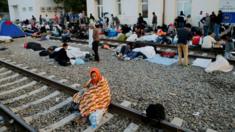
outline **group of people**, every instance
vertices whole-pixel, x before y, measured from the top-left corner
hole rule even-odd
[[[90,14],[90,18],[93,18],[93,23],[95,23],[99,24],[100,27],[105,29],[108,28],[113,28],[118,30],[120,27],[120,21],[118,17],[119,16],[114,16],[112,13],[110,17],[109,17],[108,13],[104,13],[103,16],[104,17],[98,17],[100,18],[96,20],[93,16],[94,15]]]
[[[197,19],[198,19],[198,25],[195,26],[197,26],[201,29],[205,37],[210,32],[216,33],[215,34],[215,38],[218,39],[219,39],[220,30],[223,18],[222,17],[222,12],[220,9],[217,14],[214,12],[212,12],[210,16],[209,13],[207,13],[203,14],[203,11],[200,11],[200,13]],[[187,24],[193,25],[191,15],[189,15],[186,17],[183,11],[181,11],[179,16],[175,19],[175,24],[178,28],[182,28],[183,27]]]
[[[155,12],[152,13],[153,16],[152,21],[152,28],[155,34],[164,40],[169,36],[173,39],[177,35],[178,57],[178,63],[181,64],[188,65],[189,41],[193,40],[192,41],[192,45],[196,46],[200,45],[200,40],[202,40],[201,45],[202,49],[207,50],[213,48],[213,44],[215,44],[217,39],[222,39],[225,46],[225,57],[229,59],[234,57],[231,53],[232,50],[234,50],[234,43],[231,37],[231,32],[228,33],[220,37],[219,34],[222,20],[221,16],[221,12],[220,10],[217,16],[214,12],[210,17],[207,13],[206,16],[200,18],[199,25],[199,32],[192,27],[191,17],[189,14],[185,19],[185,15],[182,11],[175,21],[175,24],[170,24],[167,26],[158,26],[158,20],[157,16]],[[63,43],[62,47],[59,51],[52,53],[52,57],[54,54],[54,58],[60,65],[65,66],[70,65],[70,59],[67,55],[66,50],[68,49],[68,45],[66,42],[70,40],[72,33],[81,32],[81,29],[89,30],[85,28],[89,25],[89,29],[92,30],[91,38],[91,44],[94,55],[95,61],[100,62],[99,52],[100,34],[101,29],[108,27],[119,29],[120,21],[118,17],[114,17],[112,13],[110,22],[109,17],[105,16],[96,20],[92,13],[88,18],[83,11],[78,15],[74,15],[73,13],[69,13],[59,16],[61,17],[55,16],[53,24],[49,24],[49,20],[47,15],[45,19],[45,22],[41,15],[39,19],[40,26],[37,28],[36,19],[33,15],[30,23],[29,21],[23,22],[26,24],[31,24],[32,25],[31,29],[35,29],[37,35],[42,35],[50,31],[55,35],[61,36]],[[73,97],[73,101],[72,108],[73,111],[79,111],[86,120],[93,112],[100,110],[107,111],[109,105],[111,101],[111,95],[109,87],[108,82],[101,74],[98,68],[92,68],[90,72],[90,80],[83,85],[84,89],[83,92],[76,93]],[[130,42],[126,45],[122,45],[117,52],[117,58],[122,59],[126,56],[134,57],[141,56],[146,57],[146,56],[137,52],[132,52],[134,47]],[[133,32],[138,38],[145,35],[145,29],[147,26],[147,24],[140,12],[136,25],[132,29]],[[124,25],[121,32],[125,34],[131,31],[131,29],[128,25]],[[79,28],[76,27],[75,23],[79,24]],[[182,58],[184,55],[184,62],[182,62]],[[68,23],[64,24],[66,20]],[[215,39],[213,34],[213,33],[215,33]]]
[[[220,30],[223,18],[222,17],[222,13],[221,9],[220,12],[219,10],[216,16],[215,12],[212,12],[210,16],[207,12],[205,16],[203,16],[203,12],[201,10],[199,18],[201,18],[201,21],[200,19],[199,24],[198,26],[202,28],[203,28],[204,34],[205,36],[208,35],[209,32],[214,32],[215,34],[215,38],[218,39],[219,39]]]
[[[178,43],[178,51],[179,59],[178,57],[179,63],[180,64],[182,64],[182,52],[184,56],[184,65],[188,65],[188,49],[189,41],[193,40],[192,41],[192,43],[197,43],[196,47],[197,46],[199,46],[198,44],[201,38],[202,40],[201,49],[205,51],[209,51],[213,49],[214,48],[216,43],[221,43],[218,45],[223,45],[224,49],[224,57],[227,59],[235,59],[235,55],[232,54],[235,48],[234,47],[234,43],[232,39],[232,36],[231,31],[225,34],[223,34],[220,38],[219,36],[219,41],[216,41],[214,37],[215,36],[213,32],[211,32],[207,35],[203,37],[198,36],[200,35],[195,34],[193,35],[191,31],[191,29],[192,29],[190,24],[186,24],[185,27],[179,28],[177,29]]]

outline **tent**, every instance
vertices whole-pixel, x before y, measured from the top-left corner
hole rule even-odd
[[[10,21],[2,21],[0,24],[0,36],[9,36],[13,38],[22,37],[26,36],[25,35],[25,33],[17,26]]]

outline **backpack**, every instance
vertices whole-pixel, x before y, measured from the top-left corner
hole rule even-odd
[[[159,103],[155,104],[150,104],[146,110],[146,116],[150,119],[154,119],[160,122],[160,121],[165,119],[165,109],[162,104],[158,104]]]
[[[199,45],[200,41],[200,36],[194,36],[192,40],[192,44],[195,45]]]
[[[58,64],[62,66],[68,66],[72,64],[68,61],[58,61]]]
[[[163,52],[159,54],[163,57],[171,58],[174,58],[176,54],[175,52]]]
[[[49,55],[48,51],[42,50],[44,51],[39,52],[39,56],[48,56]]]

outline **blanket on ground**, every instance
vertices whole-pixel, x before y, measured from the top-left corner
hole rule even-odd
[[[223,56],[219,55],[216,56],[216,61],[211,63],[212,64],[209,64],[207,68],[204,70],[207,72],[220,71],[225,72],[229,72],[233,70],[233,66],[229,64],[229,63]]]
[[[76,58],[86,57],[84,56],[87,54],[89,54],[89,52],[85,51],[81,51],[80,48],[72,47],[73,46],[68,46],[68,47],[67,51],[66,49],[67,55],[70,59],[71,64],[75,64],[76,60]],[[55,51],[59,51],[62,47],[58,47],[60,48],[56,48]],[[75,59],[72,59],[73,58]]]
[[[0,36],[0,42],[3,41],[4,42],[8,42],[12,41],[12,38],[8,36]]]
[[[149,59],[146,60],[152,63],[164,65],[168,66],[173,64],[177,62],[178,60],[175,58],[168,58],[162,57],[158,54],[153,57]]]
[[[206,59],[196,58],[198,59],[194,60],[192,65],[194,66],[198,66],[204,68],[208,67],[208,66],[212,61],[212,59]]]
[[[144,41],[153,42],[157,42],[158,36],[159,35],[153,34],[152,35],[148,35],[142,36],[142,37],[137,40],[139,41]]]
[[[155,56],[156,54],[156,53],[153,47],[151,46],[144,46],[146,47],[136,48],[132,50],[135,52],[140,52],[146,56],[147,58],[151,58]]]

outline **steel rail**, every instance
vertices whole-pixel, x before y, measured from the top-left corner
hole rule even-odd
[[[24,69],[16,66],[4,61],[0,60],[0,65],[4,66],[14,71],[29,77],[37,81],[39,81],[53,87],[54,88],[61,91],[66,93],[72,96],[76,93],[80,91],[71,87],[47,78],[39,75],[37,74]],[[111,113],[116,112],[120,115],[127,116],[134,119],[141,121],[145,120],[149,120],[146,116],[146,115],[133,109],[124,107],[120,105],[113,102],[112,102],[109,109]],[[160,123],[160,127],[166,131],[173,132],[193,132],[190,130],[185,128],[179,127],[164,120],[165,121],[161,121]],[[149,119],[151,120],[150,121],[149,124],[156,125],[158,125],[159,123],[158,121]]]
[[[5,121],[10,122],[10,120],[12,120],[14,121],[10,123],[13,124],[17,127],[17,130],[14,129],[14,131],[18,131],[31,132],[36,132],[36,130],[25,122],[25,121],[14,113],[4,105],[1,102],[0,105],[0,115],[3,116],[4,120]],[[13,129],[12,127],[9,129]],[[8,123],[7,125],[9,125]]]
[[[134,45],[141,46],[153,46],[163,48],[168,48],[177,49],[177,46],[175,45],[167,45],[159,44],[152,42],[143,42],[139,41],[135,42],[127,41],[121,41],[110,39],[100,39],[100,41],[107,42],[123,43],[128,44],[126,43],[130,43]],[[215,48],[210,51],[207,51],[207,53],[222,53],[224,52],[222,48]],[[88,42],[87,40],[73,39],[75,38],[71,39],[71,42],[77,42],[87,44]],[[189,47],[190,51],[199,51],[203,52],[200,48],[194,47]],[[107,44],[112,47],[116,47],[119,45],[115,44]],[[51,39],[60,40],[61,40],[60,38],[56,37],[50,37]]]

